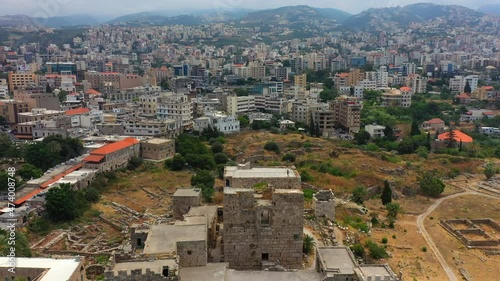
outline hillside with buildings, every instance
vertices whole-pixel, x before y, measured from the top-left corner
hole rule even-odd
[[[259,11],[234,8],[212,17],[214,10],[198,11],[189,6],[186,14],[161,10],[131,14],[109,24],[62,29],[30,24],[30,17],[0,16],[0,42],[0,269],[0,280],[74,281],[99,280],[126,281],[186,280],[191,281],[259,281],[276,280],[307,281],[495,280],[499,272],[500,134],[500,18],[462,7],[415,3],[410,6],[370,9],[353,16],[338,10],[299,5]],[[10,276],[13,260],[19,271]],[[77,25],[81,17],[69,21]]]

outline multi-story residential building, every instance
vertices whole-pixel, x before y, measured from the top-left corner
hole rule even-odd
[[[361,120],[361,111],[363,107],[361,99],[354,97],[340,96],[330,104],[335,114],[335,120],[336,124],[346,129],[350,133],[355,133],[359,132],[360,128]]]
[[[369,133],[372,139],[373,138],[381,138],[385,136],[384,131],[387,128],[384,126],[374,124],[372,125],[366,125],[365,127],[365,131]]]
[[[60,104],[58,96],[54,93],[45,93],[45,89],[41,89],[37,88],[38,89],[14,90],[14,99],[20,101],[24,101],[28,102],[30,109],[37,108],[45,108],[51,110],[60,110]]]
[[[405,85],[411,88],[412,89],[412,93],[426,93],[427,91],[426,87],[427,87],[428,78],[427,77],[423,77],[417,74],[412,74],[408,76],[407,76],[405,80]]]
[[[39,84],[38,83],[38,78],[36,74],[32,73],[28,73],[18,72],[20,73],[9,72],[8,76],[8,80],[9,90],[12,91],[19,89]]]
[[[72,93],[70,92],[75,92],[76,88],[75,86],[77,81],[77,79],[75,75],[68,75],[50,74],[46,74],[48,75],[43,75],[39,77],[39,83],[42,87],[46,87],[48,85],[53,89],[60,89]]]
[[[144,85],[144,78],[138,75],[130,74],[122,74],[118,72],[102,72],[88,71],[85,75],[86,80],[91,83],[93,89],[105,93],[111,93],[116,91],[129,89],[142,86]]]
[[[332,136],[335,130],[335,127],[337,123],[336,120],[336,113],[332,110],[312,110],[311,113],[312,122],[315,124],[316,128],[319,128],[320,133],[325,137],[329,137]]]
[[[0,102],[0,117],[1,115],[5,119],[7,124],[12,125],[19,123],[19,118],[18,114],[21,113],[25,113],[30,111],[30,109],[29,105],[27,101],[7,100],[3,100],[1,101]]]
[[[250,77],[257,80],[264,78],[266,75],[266,70],[265,66],[258,63],[251,63],[249,67],[250,71]]]
[[[234,114],[229,116],[220,112],[206,112],[204,117],[197,118],[194,122],[194,130],[201,132],[209,127],[209,126],[223,133],[235,133],[240,131],[240,122]]]
[[[292,70],[288,67],[276,67],[278,68],[274,68],[274,77],[281,81],[284,80],[288,80],[289,76],[288,76],[291,71]]]
[[[410,107],[412,98],[411,92],[399,90],[397,89],[392,88],[387,90],[382,94],[381,98],[381,102],[382,106],[387,107]]]
[[[475,91],[478,88],[479,76],[475,75],[470,75],[465,77],[463,76],[455,76],[454,78],[450,78],[449,86],[452,93],[453,94],[458,94],[464,92],[465,87],[467,83],[468,82],[471,88],[471,93]]]
[[[255,111],[256,107],[256,105],[255,96],[241,96],[239,97],[235,95],[230,95],[232,96],[227,96],[226,112],[230,115],[243,115],[249,112],[251,112]]]
[[[334,85],[337,90],[340,90],[341,87],[348,87],[349,85],[349,73],[339,73],[335,75],[333,79]]]
[[[45,108],[34,108],[29,112],[24,112],[18,113],[18,119],[19,123],[32,122],[34,122],[44,120],[48,120],[53,118],[60,117],[65,115],[65,111],[52,110],[48,110]]]
[[[8,85],[5,83],[4,85],[1,81],[0,84],[0,99],[8,99],[9,97],[9,92]]]
[[[17,124],[15,134],[16,138],[25,139],[35,139],[42,138],[54,135],[68,136],[68,131],[71,127],[71,118],[64,116],[62,117],[58,117],[47,120],[43,120],[26,122]]]
[[[294,82],[295,87],[302,88],[304,88],[305,89],[307,85],[307,74],[303,73],[305,74],[300,75],[296,75],[294,79],[295,84]]]
[[[184,128],[190,128],[193,124],[193,102],[189,99],[187,95],[183,94],[172,94],[174,93],[162,96],[157,99],[157,107],[156,114],[157,118],[162,120],[167,119],[172,119],[180,122]]]
[[[182,126],[180,121],[171,119],[166,119],[164,120],[130,120],[124,123],[124,134],[128,136],[138,136],[161,137],[174,138],[181,134],[182,130]]]

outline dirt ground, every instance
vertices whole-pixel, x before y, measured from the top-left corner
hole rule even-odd
[[[466,269],[470,275],[476,280],[497,280],[500,275],[500,256],[486,256],[483,251],[476,249],[468,249],[460,242],[441,227],[438,223],[440,219],[475,219],[490,218],[497,222],[500,222],[500,210],[498,207],[500,204],[500,199],[494,199],[473,195],[466,195],[443,202],[429,217],[425,223],[426,228],[449,265],[453,268],[457,276],[461,276],[460,269]]]

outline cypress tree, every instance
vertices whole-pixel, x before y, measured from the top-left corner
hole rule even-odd
[[[382,192],[381,199],[383,205],[386,205],[392,202],[392,190],[391,190],[389,182],[386,179],[384,182],[384,187]]]

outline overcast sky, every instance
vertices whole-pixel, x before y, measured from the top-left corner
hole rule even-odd
[[[331,8],[337,8],[352,13],[358,13],[363,10],[374,7],[403,6],[409,4],[423,2],[433,2],[439,4],[451,4],[462,5],[474,9],[487,4],[499,4],[500,0],[388,0],[384,1],[376,0],[354,0],[344,1],[322,0],[211,0],[179,0],[175,1],[171,0],[0,0],[0,15],[13,14],[24,14],[30,16],[40,16],[44,17],[60,16],[74,14],[92,14],[102,16],[119,16],[127,14],[146,11],[163,10],[182,10],[184,13],[192,9],[248,8],[253,9],[262,9],[304,4],[316,7]]]

